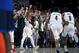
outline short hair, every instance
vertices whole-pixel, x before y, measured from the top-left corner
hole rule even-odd
[[[54,7],[53,10],[53,12],[60,12],[60,11],[59,7]]]

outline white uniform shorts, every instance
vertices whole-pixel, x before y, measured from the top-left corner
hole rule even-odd
[[[58,23],[60,24],[53,24],[50,26],[51,30],[53,33],[55,40],[59,40],[60,38],[60,33],[62,32],[63,28],[62,24]]]
[[[75,31],[74,24],[69,23],[69,25],[65,26],[64,27],[63,31],[62,36],[65,37],[68,35],[69,37],[73,37],[75,33]]]

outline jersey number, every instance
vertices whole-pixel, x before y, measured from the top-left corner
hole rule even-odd
[[[71,16],[69,16],[69,20],[71,21]]]
[[[56,15],[55,19],[58,20],[57,16]]]

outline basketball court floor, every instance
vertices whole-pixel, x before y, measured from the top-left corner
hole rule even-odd
[[[16,53],[56,53],[55,48],[40,48],[36,50],[32,48],[26,49],[21,49],[17,48],[16,51]],[[79,53],[79,48],[69,48],[69,53]],[[61,53],[65,53],[63,51],[65,50],[61,49]]]

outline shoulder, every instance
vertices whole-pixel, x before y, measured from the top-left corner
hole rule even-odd
[[[71,12],[65,12],[62,14],[67,15],[73,15],[73,13]]]

